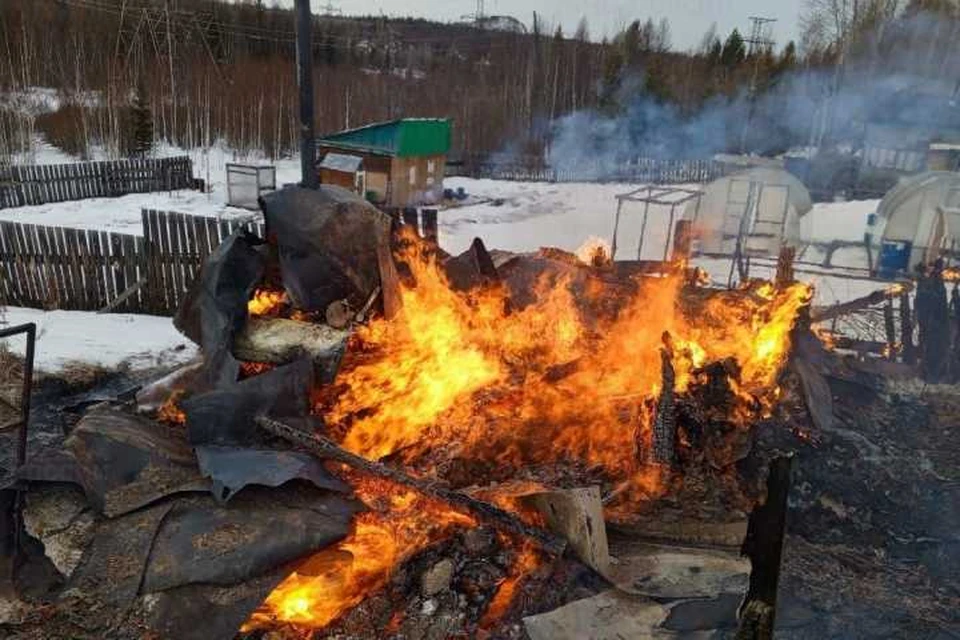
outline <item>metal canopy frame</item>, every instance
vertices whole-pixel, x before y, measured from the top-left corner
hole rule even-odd
[[[670,207],[667,239],[664,246],[663,261],[667,261],[671,244],[673,240],[674,224],[677,206],[684,205],[694,199],[698,200],[694,220],[698,218],[704,192],[698,189],[675,187],[647,186],[622,194],[616,195],[617,205],[611,248],[611,260],[615,259],[617,250],[617,238],[622,210],[625,202],[644,203],[643,218],[637,252],[637,260],[641,259],[650,205],[652,204]]]

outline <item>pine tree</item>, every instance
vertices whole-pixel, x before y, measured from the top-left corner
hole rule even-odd
[[[153,116],[148,103],[145,90],[141,84],[136,90],[131,111],[131,140],[129,148],[130,155],[141,158],[148,156],[152,150],[154,138]]]
[[[744,40],[737,29],[735,28],[726,41],[723,47],[721,55],[721,63],[729,68],[735,67],[744,61],[746,57],[746,48]]]

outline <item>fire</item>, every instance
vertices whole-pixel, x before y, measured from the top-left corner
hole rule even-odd
[[[273,315],[279,312],[281,306],[288,301],[287,295],[285,291],[281,291],[266,289],[256,289],[253,296],[248,302],[248,313],[253,316]]]
[[[351,534],[339,543],[311,557],[275,589],[241,629],[245,633],[258,629],[274,629],[285,624],[301,630],[323,628],[387,583],[394,569],[400,566],[404,560],[428,545],[450,535],[458,528],[477,526],[473,518],[414,491],[381,481],[357,476],[349,478],[356,494],[372,509],[355,517]]]
[[[644,472],[642,449],[649,447],[650,401],[657,398],[661,381],[660,349],[665,331],[672,337],[678,393],[686,390],[703,364],[734,358],[742,371],[736,389],[750,404],[765,396],[774,397],[776,382],[790,346],[790,333],[799,310],[809,302],[810,288],[800,284],[781,290],[761,285],[752,294],[718,292],[684,314],[680,307],[681,278],[646,279],[615,317],[587,317],[570,292],[570,282],[563,277],[540,279],[533,305],[511,310],[507,294],[501,287],[466,295],[452,290],[435,262],[415,247],[405,256],[417,285],[403,290],[403,314],[392,322],[375,321],[357,334],[365,357],[345,363],[337,379],[343,390],[325,413],[328,424],[341,425],[343,447],[373,460],[396,453],[409,463],[444,456],[493,462],[508,468],[567,460],[580,461],[619,481]],[[558,380],[550,373],[565,370]]]
[[[173,391],[158,411],[157,415],[157,419],[168,424],[186,424],[186,415],[179,406],[179,402],[185,392],[183,389]]]
[[[578,260],[584,264],[591,266],[602,266],[609,263],[612,250],[609,243],[605,240],[595,236],[590,236],[575,252]]]
[[[480,628],[487,628],[499,620],[507,611],[513,601],[522,580],[541,565],[541,557],[532,546],[525,545],[519,549],[517,558],[511,569],[511,573],[499,584],[496,592],[479,624]]]

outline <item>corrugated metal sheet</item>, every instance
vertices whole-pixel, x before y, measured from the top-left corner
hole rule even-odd
[[[356,173],[360,168],[362,164],[362,158],[357,156],[344,154],[332,153],[327,153],[318,168],[351,173]]]
[[[451,144],[451,128],[450,121],[445,119],[422,119],[411,118],[373,124],[329,135],[320,139],[318,143],[342,148],[399,157],[447,155]]]

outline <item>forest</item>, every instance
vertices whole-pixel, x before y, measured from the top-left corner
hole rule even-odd
[[[721,151],[776,152],[807,143],[816,127],[829,137],[834,127],[817,124],[818,105],[877,76],[960,80],[957,51],[958,9],[954,0],[807,0],[801,41],[772,48],[745,35],[750,26],[724,34],[709,29],[698,46],[682,52],[673,46],[669,22],[640,17],[610,40],[595,40],[585,19],[569,34],[534,15],[499,25],[369,17],[315,16],[313,28],[317,133],[398,117],[448,117],[454,121],[454,152],[461,157],[494,157],[502,153],[543,158],[562,133],[564,121],[589,113],[590,123],[628,121],[629,127],[612,129],[618,137],[646,139],[652,131],[686,127],[687,137],[636,148],[648,155],[700,156]],[[241,154],[257,151],[274,158],[294,152],[297,146],[294,13],[255,1],[228,3],[212,0],[0,0],[0,158],[21,151],[40,135],[68,152],[87,157],[94,148],[111,157],[147,154],[157,141],[188,148],[224,144]],[[703,138],[703,127],[687,127],[688,122],[710,123],[709,144],[686,144]],[[784,122],[783,113],[801,102],[810,110]],[[56,99],[37,102],[38,87]]]

